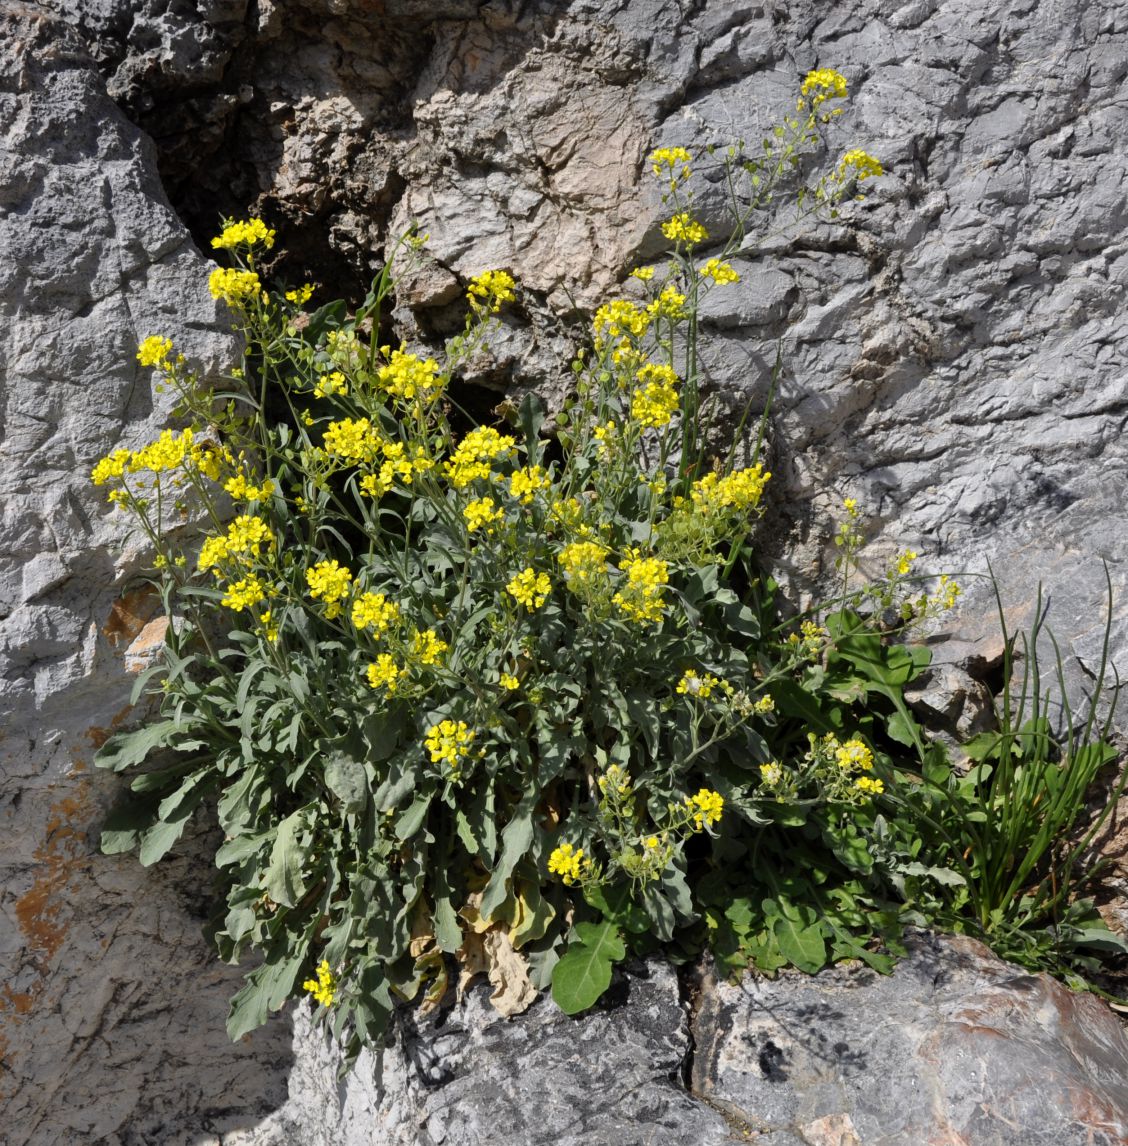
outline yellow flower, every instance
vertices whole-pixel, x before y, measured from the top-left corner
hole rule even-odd
[[[558,562],[564,572],[565,580],[569,587],[575,589],[582,586],[605,582],[607,578],[607,569],[606,560],[608,551],[606,547],[597,543],[584,541],[572,543],[563,548],[558,557]]]
[[[322,398],[336,394],[344,395],[348,394],[348,385],[345,377],[340,371],[334,371],[328,374],[321,375],[313,389],[314,398]]]
[[[132,452],[126,449],[119,449],[110,455],[99,460],[91,471],[91,480],[94,485],[101,485],[110,480],[122,478],[132,458]]]
[[[934,599],[938,608],[949,609],[954,608],[957,599],[962,593],[961,586],[947,575],[941,575]]]
[[[811,101],[812,107],[817,107],[827,99],[838,98],[846,98],[848,91],[846,78],[834,69],[822,68],[808,72],[801,86],[801,94],[804,98],[815,92],[814,97]]]
[[[412,657],[424,666],[434,666],[439,664],[442,656],[450,648],[446,642],[438,638],[434,630],[430,629],[422,631],[416,630],[412,637]]]
[[[897,556],[894,562],[894,565],[897,575],[904,576],[910,573],[912,565],[919,555],[915,550],[907,549]]]
[[[759,715],[766,715],[775,712],[776,706],[773,698],[769,695],[764,695],[756,701],[753,707],[753,711]]]
[[[317,979],[308,979],[303,982],[303,989],[311,994],[317,1003],[327,1007],[332,1006],[335,1000],[337,984],[327,961],[323,959],[316,970]]]
[[[326,607],[326,616],[331,619],[339,615],[342,607],[341,602],[349,593],[352,581],[352,574],[347,568],[342,566],[335,560],[325,560],[306,570],[306,578],[311,598],[324,600]]]
[[[159,438],[133,454],[127,466],[129,473],[147,470],[156,474],[177,468],[190,455],[194,442],[192,430],[185,429],[178,435],[167,429],[161,433]]]
[[[383,594],[367,592],[358,597],[353,603],[352,612],[353,623],[357,629],[372,628],[377,637],[381,636],[400,619],[400,608],[393,602],[389,602]]]
[[[715,258],[710,258],[699,272],[701,276],[712,279],[715,284],[722,285],[733,283],[740,281],[740,275],[734,270],[730,264]]]
[[[252,218],[244,222],[234,221],[227,222],[221,235],[212,239],[211,243],[212,249],[231,249],[243,245],[250,247],[260,243],[267,249],[273,248],[276,232],[267,227],[260,218]]]
[[[265,637],[269,641],[274,642],[278,640],[279,630],[272,611],[268,609],[259,614],[259,619],[260,623],[263,627]]]
[[[636,376],[644,385],[632,393],[631,406],[631,416],[642,425],[651,428],[660,428],[668,424],[679,407],[679,396],[676,387],[680,381],[670,366],[648,363],[638,370]]]
[[[151,334],[140,343],[136,357],[142,367],[163,367],[166,363],[174,345],[169,338]]]
[[[551,482],[543,468],[537,465],[533,465],[515,471],[510,478],[510,494],[525,505],[531,504],[538,491],[551,488]]]
[[[879,159],[860,149],[853,149],[845,153],[837,168],[837,176],[840,181],[844,182],[850,179],[856,179],[859,183],[869,178],[882,175],[884,171]]]
[[[501,270],[491,270],[482,273],[472,278],[466,294],[472,308],[479,312],[495,314],[499,312],[502,305],[515,299],[515,281],[508,272]]]
[[[260,485],[255,485],[249,482],[244,472],[239,472],[224,483],[224,490],[235,500],[258,501],[264,500],[274,493],[274,484],[269,478]]]
[[[467,522],[467,528],[471,533],[479,529],[484,529],[486,533],[493,533],[493,523],[504,519],[504,512],[491,497],[484,497],[470,501],[463,511],[463,515]]]
[[[460,779],[462,762],[470,755],[470,747],[476,735],[463,721],[456,722],[447,719],[430,728],[426,734],[425,745],[432,763],[441,765],[446,764],[450,771],[451,779]]]
[[[394,695],[400,678],[404,675],[402,670],[397,666],[391,654],[385,653],[378,655],[376,662],[369,665],[366,671],[369,684],[373,689],[383,688],[388,695]]]
[[[603,305],[597,310],[593,320],[596,347],[601,349],[606,338],[618,339],[627,336],[640,339],[649,328],[651,323],[651,316],[630,300],[618,299]]]
[[[462,489],[477,479],[485,479],[490,476],[491,468],[489,462],[509,452],[516,442],[512,436],[500,434],[497,430],[487,427],[480,427],[473,430],[462,439],[451,458],[444,465],[444,472],[454,489]]]
[[[695,482],[691,488],[691,497],[697,509],[704,513],[738,512],[745,513],[758,507],[765,487],[771,476],[758,462],[755,466],[735,471],[723,477],[713,472]]]
[[[357,420],[347,419],[330,423],[325,433],[323,445],[327,454],[362,463],[373,461],[381,449],[383,441],[379,431],[375,429],[366,417]]]
[[[678,292],[673,285],[667,285],[658,297],[648,305],[647,312],[654,317],[663,317],[676,320],[683,318],[685,314],[684,305],[686,301],[686,296]]]
[[[692,162],[692,157],[689,151],[682,147],[656,149],[650,156],[650,161],[653,173],[657,176],[662,177],[667,173],[675,179],[688,177],[690,173],[685,166]]]
[[[779,785],[783,778],[783,771],[780,765],[776,761],[772,761],[760,766],[761,782],[767,786],[772,787]]]
[[[209,277],[209,290],[213,298],[224,301],[231,306],[243,305],[262,292],[261,283],[257,274],[251,271],[245,271],[232,268],[216,268]]]
[[[391,351],[389,362],[378,370],[378,382],[386,392],[405,401],[414,400],[417,396],[426,397],[441,389],[444,381],[440,375],[437,362],[433,359],[421,359],[416,355],[405,352],[402,348]]]
[[[564,843],[556,847],[549,856],[548,865],[549,872],[560,876],[564,884],[569,886],[584,879],[591,871],[591,861],[585,857],[584,851],[568,843]]]
[[[707,826],[711,826],[719,821],[723,813],[724,799],[719,793],[702,787],[697,794],[692,797],[687,797],[685,803],[692,814],[695,830],[700,831]]]
[[[629,796],[631,789],[631,778],[625,769],[617,764],[611,764],[598,780],[598,785],[601,791],[605,796],[609,793],[623,797]]]
[[[854,782],[854,788],[865,795],[870,797],[884,793],[884,786],[882,781],[868,776],[860,776]]]
[[[500,674],[499,682],[501,687],[509,691],[517,690],[520,686],[520,680],[514,675],[504,672]]]
[[[628,551],[623,561],[619,565],[619,569],[627,574],[627,579],[619,592],[614,595],[613,602],[629,619],[641,624],[659,621],[664,612],[663,588],[668,582],[668,567],[666,562],[658,558],[642,558],[637,548]]]
[[[551,581],[546,573],[538,573],[530,566],[512,577],[506,587],[507,592],[530,613],[543,606],[551,591]]]
[[[225,607],[238,611],[251,608],[266,598],[265,588],[260,580],[254,574],[242,579],[229,585],[221,603]]]
[[[679,243],[683,242],[689,245],[696,245],[708,238],[708,233],[704,227],[687,213],[679,213],[663,224],[661,228],[663,234],[667,239]]]
[[[831,744],[836,762],[844,771],[870,771],[873,767],[873,754],[869,747],[857,737],[852,738],[843,743],[839,744],[831,736]]]
[[[649,281],[654,277],[655,269],[653,266],[635,268],[630,273],[631,277],[643,282]]]
[[[694,669],[686,669],[674,690],[677,694],[696,696],[706,700],[711,696],[713,689],[722,683],[715,675],[707,673],[700,677]]]
[[[313,285],[309,283],[305,283],[300,288],[296,288],[285,292],[285,299],[290,302],[299,305],[304,305],[311,298],[313,291]]]

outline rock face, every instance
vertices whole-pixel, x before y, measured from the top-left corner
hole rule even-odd
[[[763,543],[798,592],[815,584],[826,566],[834,502],[854,495],[871,522],[870,568],[909,544],[934,568],[981,573],[991,558],[1018,625],[1031,615],[1039,577],[1050,587],[1059,640],[1076,682],[1099,661],[1106,557],[1115,588],[1112,653],[1128,669],[1124,418],[1128,411],[1128,327],[1120,316],[1127,286],[1128,3],[1040,0],[981,6],[965,0],[861,0],[849,5],[657,0],[340,0],[180,5],[161,0],[56,0],[47,7],[0,0],[0,358],[4,372],[0,451],[0,825],[0,1100],[12,1143],[187,1143],[458,1142],[460,1121],[484,1131],[511,1117],[511,1141],[600,1141],[597,1122],[549,1096],[606,1094],[606,1142],[649,1141],[724,1141],[746,1124],[775,1146],[928,1141],[933,1114],[939,1143],[1036,1142],[1122,1141],[1126,1097],[1099,1074],[1119,1054],[1108,1013],[958,947],[920,953],[895,978],[864,985],[854,974],[714,990],[695,1023],[694,1098],[676,1084],[689,1044],[669,972],[634,980],[627,1006],[573,1024],[542,1004],[522,1023],[490,1023],[473,996],[440,1042],[423,1032],[388,1052],[387,1094],[357,1076],[339,1097],[323,1047],[282,1020],[236,1048],[226,1044],[222,1014],[239,978],[213,961],[198,932],[209,876],[191,847],[155,872],[96,855],[97,829],[114,785],[87,770],[94,745],[129,714],[131,675],[160,631],[153,601],[133,583],[145,553],[85,481],[97,456],[154,436],[167,411],[132,358],[140,337],[165,332],[207,372],[231,352],[198,249],[221,212],[262,211],[290,253],[276,270],[354,294],[365,286],[385,240],[414,219],[430,234],[436,265],[404,287],[397,316],[404,337],[440,339],[468,275],[507,265],[525,288],[495,361],[476,379],[488,404],[501,389],[536,385],[556,401],[578,319],[635,265],[657,255],[663,208],[644,159],[653,146],[754,141],[792,102],[800,76],[815,64],[840,68],[853,96],[827,147],[865,146],[889,173],[833,227],[761,228],[735,259],[744,281],[717,294],[707,319],[712,395],[721,406],[762,408],[778,342],[786,368],[771,419],[778,510]],[[877,1070],[859,1071],[765,1026],[765,1006],[801,1029],[804,990],[846,1015],[878,1015],[895,995],[907,1028],[866,1060],[903,1066],[897,1101],[875,1130]],[[974,728],[998,654],[990,597],[973,577],[935,687],[920,694],[957,728]],[[951,1063],[1003,1041],[1035,1052],[1044,1085],[1023,1099],[1033,1132],[1009,1139],[1010,1067],[962,1077]],[[573,1044],[615,1062],[630,1086],[612,1086],[610,1070],[551,1072]],[[786,1079],[746,1057],[739,1024],[780,1049]],[[724,238],[718,188],[703,163],[698,205],[716,240]],[[929,985],[928,959],[975,977],[976,986]],[[430,1076],[420,1048],[441,1046],[457,1077]],[[835,1045],[840,1020],[820,1010],[813,1026]],[[943,709],[960,688],[970,708]],[[1059,1015],[1062,1040],[1043,1022]]]
[[[0,300],[0,357],[4,370],[0,465],[0,831],[0,1104],[7,1143],[170,1143],[252,1122],[284,1094],[280,1069],[290,1058],[288,1031],[281,1025],[245,1045],[232,1046],[222,1032],[227,997],[240,977],[215,962],[200,932],[210,879],[206,862],[191,846],[170,868],[146,873],[133,858],[97,855],[98,830],[115,786],[88,768],[95,748],[128,713],[132,681],[123,662],[151,637],[155,602],[143,592],[121,593],[145,555],[89,482],[89,466],[108,450],[152,438],[167,414],[134,360],[136,342],[150,332],[172,328],[181,347],[208,366],[231,349],[205,285],[205,265],[160,189],[152,145],[117,111],[79,38],[64,24],[20,3],[0,5]]]
[[[623,976],[608,1004],[583,1020],[570,1020],[544,999],[518,1022],[505,1022],[489,1009],[482,989],[422,1029],[406,1018],[380,1066],[363,1056],[343,1103],[332,1088],[311,1087],[308,1071],[294,1077],[289,1104],[255,1130],[228,1140],[232,1146],[370,1146],[473,1146],[486,1141],[575,1146],[718,1145],[748,1140],[770,1146],[1113,1146],[1128,1138],[1128,1038],[1118,1020],[1093,997],[1075,996],[1049,978],[1003,964],[977,942],[920,937],[892,976],[883,977],[863,968],[837,968],[814,976],[702,984],[700,1008],[688,1025],[676,978],[668,966],[653,962]],[[332,1062],[320,1038],[298,1020],[299,1059],[320,1063],[326,1079]]]

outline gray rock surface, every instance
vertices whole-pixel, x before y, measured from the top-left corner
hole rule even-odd
[[[207,372],[231,349],[205,285],[207,266],[164,193],[202,241],[221,211],[262,210],[292,253],[278,271],[354,292],[370,275],[384,240],[414,218],[430,233],[437,265],[405,288],[397,318],[406,337],[440,338],[468,275],[508,265],[526,291],[480,384],[496,390],[537,385],[555,400],[578,317],[657,250],[661,206],[644,160],[652,146],[752,139],[790,103],[801,74],[817,63],[844,71],[854,96],[830,147],[866,146],[889,172],[835,227],[804,227],[742,252],[742,284],[716,294],[710,317],[712,392],[719,403],[762,405],[779,338],[786,368],[771,431],[779,509],[763,538],[780,572],[802,593],[827,572],[836,502],[854,495],[872,524],[864,564],[873,571],[908,544],[933,567],[981,574],[990,558],[1020,626],[1044,579],[1076,697],[1100,656],[1106,557],[1114,583],[1113,654],[1127,673],[1126,369],[1128,4],[1074,0],[862,0],[847,6],[659,0],[286,1],[55,0],[43,6],[0,0],[0,479],[0,825],[0,1105],[13,1143],[204,1144],[458,1141],[459,1128],[511,1118],[511,1141],[600,1141],[548,1093],[608,1094],[608,1127],[637,1123],[638,1141],[713,1141],[741,1110],[771,1146],[869,1143],[880,1070],[851,1074],[791,1043],[787,1086],[768,1087],[719,1030],[731,1018],[768,1030],[749,1010],[756,998],[782,1009],[795,983],[718,988],[713,1029],[697,1025],[697,1048],[718,1047],[712,1096],[730,1119],[675,1086],[685,1043],[668,972],[640,982],[628,1007],[573,1024],[541,1003],[524,1021],[493,1023],[472,995],[442,1046],[460,1072],[436,1087],[416,1061],[433,1036],[411,1035],[388,1052],[384,1092],[360,1075],[339,1091],[330,1052],[300,1025],[293,1049],[286,1019],[230,1048],[221,1021],[238,976],[214,962],[198,933],[209,875],[192,848],[154,872],[96,854],[97,827],[114,785],[87,770],[94,745],[128,714],[131,675],[160,634],[152,600],[131,590],[145,553],[85,480],[97,456],[152,437],[166,413],[132,356],[140,337],[165,332]],[[1042,1063],[1054,1086],[1091,1087],[1104,1051],[1077,1042],[1076,1031],[1099,1028],[1114,1055],[1109,1015],[963,952],[969,987],[929,987],[922,955],[891,980],[825,979],[863,1017],[898,996],[912,1032],[928,1019],[951,1054],[983,1055],[971,1034]],[[943,708],[947,680],[971,705],[944,716],[972,728],[982,709],[981,678],[998,657],[989,593],[971,576],[955,633],[920,704]],[[1020,1089],[999,1059],[973,1110],[955,1091],[971,1078],[945,1073],[905,1040],[900,1056],[954,1128],[942,1146],[1019,1141],[992,1112]],[[1126,1100],[1109,1084],[1116,1109],[1073,1124],[1030,1114],[1068,1145],[1082,1124],[1116,1142]],[[584,1060],[553,1074],[573,1035],[638,1084],[627,1093]],[[960,1018],[974,992],[987,992],[993,1025]],[[902,1142],[920,1146],[921,1109],[905,1101]],[[795,1116],[746,1108],[791,1093]],[[650,1062],[630,1031],[636,1009],[654,1047]],[[716,189],[704,188],[699,206],[716,231]],[[531,1105],[545,1109],[543,1128],[516,1121]],[[1039,1015],[1065,1023],[1063,1045]]]
[[[0,13],[0,439],[0,852],[0,1137],[8,1146],[217,1142],[219,1132],[253,1122],[281,1100],[290,1049],[285,1023],[233,1047],[223,1033],[227,1001],[240,976],[216,962],[200,934],[210,878],[201,847],[188,847],[172,865],[146,872],[133,857],[102,858],[97,851],[99,829],[116,785],[89,768],[94,749],[129,712],[127,657],[153,638],[154,603],[143,591],[120,596],[144,556],[137,540],[88,482],[90,464],[118,445],[137,445],[155,434],[168,413],[134,358],[137,342],[151,332],[167,332],[206,368],[231,350],[206,287],[206,265],[169,206],[156,175],[153,145],[117,111],[77,34],[39,10],[3,0]]]
[[[776,1144],[779,1132],[815,1146],[1109,1146],[1128,1140],[1128,1038],[1121,1023],[1096,997],[1075,995],[1050,978],[1003,964],[974,940],[919,937],[893,975],[883,978],[861,967],[837,968],[807,979],[788,974],[774,981],[747,978],[739,985],[720,984],[703,993],[704,1005],[696,1021],[692,1089]]]

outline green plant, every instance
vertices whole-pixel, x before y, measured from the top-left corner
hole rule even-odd
[[[352,1050],[380,1036],[397,1000],[439,1004],[452,974],[490,973],[496,1006],[512,1014],[549,986],[565,1011],[584,1010],[606,989],[614,962],[661,946],[679,960],[711,947],[725,967],[814,969],[848,956],[888,970],[903,922],[948,909],[947,889],[967,881],[953,860],[924,857],[917,814],[944,828],[938,806],[904,797],[939,761],[904,701],[904,689],[927,665],[927,653],[895,643],[881,613],[918,618],[950,599],[953,585],[913,597],[906,551],[881,584],[850,594],[848,574],[860,537],[844,534],[843,594],[822,620],[784,621],[773,581],[759,569],[753,539],[770,477],[759,458],[763,421],[747,464],[736,465],[737,444],[712,457],[697,353],[700,298],[740,279],[728,258],[831,119],[846,82],[826,68],[807,76],[798,107],[752,161],[736,147],[719,164],[735,203],[732,237],[714,258],[695,258],[706,231],[692,213],[687,151],[666,147],[651,157],[675,213],[661,228],[673,247],[663,264],[636,269],[636,296],[612,300],[595,313],[591,342],[573,361],[574,391],[548,438],[537,398],[499,407],[497,424],[478,425],[458,404],[458,378],[519,292],[507,271],[485,271],[468,283],[466,324],[435,359],[382,340],[396,269],[425,256],[416,235],[404,236],[355,314],[337,300],[306,314],[311,286],[268,292],[256,262],[275,240],[263,221],[229,222],[215,241],[237,264],[211,274],[211,292],[231,305],[247,347],[225,390],[206,389],[163,336],[147,337],[137,356],[177,393],[187,428],[102,460],[92,475],[146,532],[157,554],[155,582],[171,619],[165,662],[137,683],[156,698],[155,719],[106,743],[99,765],[133,773],[130,798],[105,825],[104,851],[139,850],[143,864],[164,856],[201,804],[214,803],[223,840],[216,853],[226,897],[211,929],[222,957],[262,956],[233,1002],[228,1030],[236,1038],[303,991]],[[830,212],[880,165],[854,150],[800,200],[800,212]]]
[[[1050,968],[1080,983],[1079,974],[1098,971],[1101,953],[1128,953],[1128,944],[1110,932],[1090,899],[1079,898],[1079,888],[1092,881],[1102,865],[1093,861],[1089,851],[1128,782],[1128,772],[1121,775],[1086,825],[1088,800],[1119,755],[1110,738],[1119,684],[1116,680],[1107,713],[1098,725],[1098,706],[1108,678],[1113,589],[1108,579],[1109,602],[1102,654],[1087,715],[1080,720],[1070,704],[1060,650],[1046,623],[1047,610],[1040,587],[1030,633],[1010,634],[996,583],[995,587],[1004,651],[1002,667],[1003,691],[996,709],[996,726],[963,746],[971,766],[960,775],[935,747],[925,751],[921,786],[904,791],[914,819],[927,839],[927,849],[962,878],[949,882],[950,894],[929,913],[949,927],[978,934],[1003,956],[1036,968]],[[1059,713],[1054,720],[1050,688],[1043,688],[1039,643],[1043,635],[1053,649]],[[1016,676],[1016,649],[1021,645],[1021,679]]]

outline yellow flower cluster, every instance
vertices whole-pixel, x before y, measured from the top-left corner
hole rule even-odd
[[[915,550],[907,549],[898,555],[894,560],[892,564],[892,568],[898,576],[907,576],[911,571],[913,563],[919,555]]]
[[[572,588],[606,582],[607,570],[606,560],[608,551],[606,547],[597,543],[585,541],[572,543],[564,547],[558,556],[558,562],[564,573],[566,583]]]
[[[948,609],[954,608],[957,599],[962,593],[962,587],[947,574],[940,576],[938,586],[934,598],[939,608]]]
[[[834,758],[839,767],[846,771],[871,771],[873,767],[873,754],[870,748],[857,737],[852,738],[841,744],[830,734],[826,739],[826,743],[833,752]]]
[[[322,561],[306,570],[306,578],[311,598],[323,600],[326,605],[326,616],[331,619],[339,615],[342,607],[341,602],[348,596],[352,581],[352,575],[349,569],[342,566],[335,559]]]
[[[515,471],[510,478],[510,494],[524,505],[530,505],[538,491],[550,489],[552,484],[545,470],[538,465],[532,465]]]
[[[331,422],[325,432],[323,445],[327,454],[360,463],[373,461],[380,452],[384,443],[379,431],[373,427],[368,417]]]
[[[303,305],[308,302],[312,295],[314,289],[312,284],[306,283],[300,287],[286,291],[284,296],[286,300],[297,305]]]
[[[146,470],[156,474],[178,468],[191,455],[194,443],[194,436],[191,430],[187,429],[178,434],[166,429],[161,434],[158,439],[132,454],[127,467],[130,473]]]
[[[625,797],[630,794],[632,786],[631,777],[623,767],[617,764],[611,764],[597,781],[600,791],[605,795],[615,795],[619,797]]]
[[[366,670],[369,683],[373,689],[383,688],[389,696],[394,694],[403,672],[396,664],[392,655],[387,653],[378,654],[376,662],[369,665]]]
[[[715,284],[720,285],[730,284],[740,281],[740,276],[730,264],[716,258],[711,258],[698,270],[701,276],[712,280]]]
[[[324,398],[335,394],[344,395],[348,394],[348,385],[344,374],[339,371],[334,371],[320,376],[313,389],[314,398]]]
[[[262,292],[261,282],[256,272],[239,270],[234,268],[216,268],[209,277],[209,290],[213,298],[224,301],[232,306],[244,305]]]
[[[352,622],[357,629],[372,629],[377,637],[381,636],[400,620],[401,612],[399,606],[393,602],[389,602],[384,594],[367,592],[354,599],[352,610]]]
[[[511,436],[499,434],[497,430],[489,427],[479,427],[468,433],[459,444],[450,460],[444,464],[444,472],[454,489],[462,489],[477,479],[488,479],[492,471],[489,462],[507,453],[514,447],[515,439]]]
[[[801,98],[799,106],[802,110],[803,99],[815,93],[810,101],[812,108],[817,108],[828,99],[839,98],[846,98],[848,91],[846,78],[834,69],[822,68],[808,72],[801,86]]]
[[[694,669],[686,669],[674,690],[679,695],[691,695],[706,699],[710,698],[714,689],[721,685],[720,679],[714,675],[707,673],[701,676]]]
[[[774,760],[760,766],[761,783],[769,787],[775,787],[779,785],[783,778],[783,770],[779,763]]]
[[[513,674],[502,672],[499,677],[499,683],[504,690],[511,691],[516,691],[520,686],[520,679]]]
[[[549,856],[548,871],[552,874],[559,875],[565,885],[569,886],[584,879],[591,872],[591,861],[585,857],[584,851],[568,843],[564,843],[556,847]]]
[[[273,495],[275,488],[273,481],[268,479],[258,485],[251,483],[244,472],[239,472],[224,483],[224,489],[234,500],[261,501]]]
[[[701,223],[695,220],[687,213],[679,213],[663,224],[661,228],[663,234],[668,240],[689,245],[696,245],[708,238],[708,232]]]
[[[253,246],[260,243],[267,249],[271,249],[274,244],[276,232],[265,225],[260,218],[252,218],[245,221],[233,221],[226,224],[221,234],[211,240],[212,249],[233,249],[240,246]]]
[[[711,473],[693,483],[691,490],[691,498],[698,510],[706,514],[727,511],[745,512],[758,507],[765,487],[772,475],[758,463],[754,466],[735,471],[722,477],[716,473]]]
[[[685,798],[685,803],[692,816],[695,830],[699,831],[718,822],[721,818],[724,806],[724,799],[719,793],[702,787],[695,796]]]
[[[643,385],[633,392],[631,400],[631,416],[644,427],[659,428],[668,425],[679,405],[679,396],[676,387],[680,381],[671,367],[659,364],[648,363],[638,370],[636,376]]]
[[[657,148],[650,156],[649,160],[652,166],[653,174],[661,178],[669,178],[672,183],[688,179],[691,173],[688,166],[692,161],[691,153],[683,147]]]
[[[650,327],[651,321],[650,315],[628,299],[617,299],[599,307],[593,319],[596,347],[600,349],[608,338],[617,339],[628,336],[637,339],[642,337]]]
[[[438,637],[433,628],[421,631],[416,630],[412,638],[412,644],[411,657],[420,664],[426,666],[434,666],[439,664],[444,653],[448,651],[449,645]]]
[[[484,529],[486,533],[492,533],[494,523],[504,518],[504,512],[491,497],[484,497],[469,502],[463,511],[463,515],[467,522],[467,527],[470,532],[474,532],[480,529]]]
[[[165,337],[154,335],[149,335],[139,345],[136,357],[142,367],[160,367],[164,366],[173,348],[171,340]]]
[[[519,573],[514,575],[506,585],[506,590],[520,605],[525,607],[529,613],[543,606],[551,591],[551,581],[545,572],[538,573],[530,566]]]
[[[222,606],[238,611],[251,608],[266,599],[265,587],[256,575],[252,574],[229,585],[221,602]]]
[[[647,306],[647,313],[656,318],[665,318],[678,321],[685,317],[685,308],[686,296],[678,291],[673,285],[667,285],[656,299]]]
[[[311,994],[317,1003],[327,1007],[332,1006],[335,1000],[337,984],[327,961],[323,959],[316,970],[317,979],[308,979],[303,982],[303,989]]]
[[[476,733],[462,721],[456,722],[447,719],[431,727],[426,734],[425,745],[432,763],[447,765],[452,779],[457,780],[461,774],[461,764],[469,754]]]
[[[881,780],[867,776],[860,776],[854,782],[855,789],[864,795],[870,797],[884,793],[884,785]]]
[[[132,458],[132,452],[127,449],[118,449],[111,454],[99,460],[91,470],[91,480],[94,485],[99,486],[111,480],[120,479],[126,471]]]
[[[840,181],[844,182],[852,178],[860,182],[872,177],[877,177],[884,173],[883,166],[877,158],[860,149],[853,149],[846,152],[839,163],[837,170],[837,176]]]
[[[630,619],[641,624],[656,622],[661,619],[664,609],[663,588],[668,582],[668,567],[664,560],[657,558],[642,558],[637,548],[628,551],[623,561],[619,565],[619,569],[627,574],[627,580],[613,598],[613,603]]]
[[[389,361],[378,370],[378,380],[381,387],[392,396],[405,401],[413,401],[417,396],[426,397],[440,390],[443,385],[437,362],[430,358],[424,360],[413,354],[404,351],[402,347],[391,351]]]
[[[202,571],[213,568],[217,570],[224,562],[246,557],[259,558],[263,547],[274,549],[275,539],[269,525],[264,519],[249,515],[238,515],[230,523],[225,534],[207,538],[202,545],[198,561],[198,568]]]
[[[636,268],[630,272],[630,276],[641,282],[647,282],[651,280],[655,273],[655,268],[651,266]]]
[[[476,311],[494,314],[499,312],[502,305],[515,299],[515,281],[508,272],[501,270],[484,271],[472,279],[466,293],[470,304]]]

